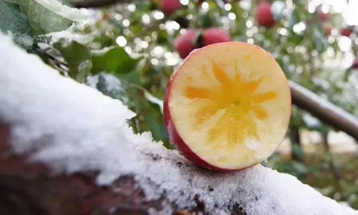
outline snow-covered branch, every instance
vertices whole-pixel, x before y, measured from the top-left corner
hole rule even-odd
[[[56,214],[46,212],[55,210],[57,214],[192,214],[235,214],[260,215],[353,215],[358,213],[352,209],[323,196],[313,188],[303,184],[294,177],[259,165],[243,171],[232,173],[216,173],[193,166],[175,151],[166,150],[161,143],[153,142],[150,133],[135,135],[125,121],[136,115],[120,102],[105,96],[96,90],[59,75],[57,71],[42,63],[38,56],[30,55],[15,46],[8,37],[0,34],[0,121],[0,149],[0,198],[7,198],[6,194],[12,195],[19,194],[17,198],[30,199],[26,203],[35,207],[34,211],[46,211],[42,214]],[[0,201],[0,209],[9,205]],[[64,210],[61,205],[71,206],[68,210]],[[17,207],[25,204],[22,200]]]

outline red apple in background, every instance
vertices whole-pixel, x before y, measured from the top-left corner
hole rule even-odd
[[[341,30],[341,35],[343,36],[350,37],[350,36],[353,32],[354,31],[350,28],[346,28]]]
[[[211,28],[206,30],[205,30],[203,34],[203,44],[204,46],[212,44],[231,41],[231,38],[228,32],[222,29],[218,28]]]
[[[228,3],[239,2],[242,0],[233,0],[230,2],[230,0],[222,0],[225,4]]]
[[[188,56],[190,52],[197,48],[196,44],[197,32],[193,30],[186,30],[188,31],[184,34],[179,36],[176,40],[174,44],[175,49],[176,49],[182,59]]]
[[[160,7],[163,13],[169,15],[175,12],[181,8],[182,6],[180,2],[180,0],[160,0]]]
[[[351,67],[353,69],[358,69],[358,56],[354,61]]]
[[[184,58],[188,56],[190,52],[197,48],[199,48],[212,44],[231,41],[231,38],[228,32],[222,29],[218,28],[211,28],[206,30],[202,33],[199,31],[192,30],[188,30],[185,34],[179,36],[176,40],[174,44],[174,46],[181,58]]]
[[[330,14],[326,13],[324,13],[321,11],[317,13],[319,14],[318,15],[321,22],[328,22],[330,18]]]
[[[271,4],[266,2],[264,2],[259,4],[256,14],[257,21],[260,26],[263,26],[269,28],[274,26],[276,22],[275,22],[273,14],[271,10]]]
[[[291,108],[291,98],[288,82],[279,65],[271,55],[257,46],[240,42],[224,42],[206,46],[191,53],[173,73],[167,88],[164,104],[164,112],[165,122],[171,141],[184,156],[195,164],[210,169],[220,171],[232,171],[247,168],[266,160],[277,149],[284,137],[289,123]]]

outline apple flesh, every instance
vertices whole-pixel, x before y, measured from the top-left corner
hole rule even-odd
[[[265,160],[274,153],[284,138],[289,122],[291,110],[291,97],[287,79],[275,59],[268,53],[255,45],[239,42],[226,42],[210,45],[192,52],[188,56],[172,75],[167,88],[164,104],[164,114],[166,127],[172,142],[184,156],[195,164],[210,169],[220,171],[230,171],[248,168]]]

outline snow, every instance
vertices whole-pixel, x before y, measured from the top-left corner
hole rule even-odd
[[[39,4],[43,6],[54,13],[70,20],[77,21],[82,21],[86,19],[86,16],[83,10],[69,7],[69,6],[62,4],[60,1],[56,0],[33,0],[35,1]]]
[[[87,19],[86,13],[87,11],[86,9],[82,9],[72,8],[64,4],[57,0],[5,0],[12,3],[20,4],[18,3],[24,3],[25,5],[29,4],[39,4],[54,13],[60,16],[73,21],[83,21]]]
[[[68,41],[75,41],[79,43],[85,44],[88,43],[93,40],[94,36],[95,35],[89,34],[82,34],[71,32],[73,31],[73,27],[71,27],[68,29],[63,31],[55,32],[50,33],[45,36],[47,36],[51,38],[51,42],[54,43],[55,43],[61,40],[62,39],[64,39]]]
[[[195,207],[195,198],[204,202],[206,212],[212,214],[230,214],[230,210],[241,208],[249,215],[314,215],[318,214],[331,215],[353,215],[358,213],[352,209],[323,196],[311,187],[303,184],[294,177],[259,165],[243,171],[231,173],[218,173],[206,170],[193,166],[175,151],[170,151],[164,148],[161,143],[154,143],[150,133],[134,134],[126,121],[135,115],[118,100],[114,100],[87,86],[81,85],[70,79],[60,76],[57,71],[44,64],[37,56],[30,55],[13,45],[9,38],[0,33],[0,118],[11,125],[12,152],[19,154],[32,154],[30,160],[44,162],[56,173],[72,173],[82,171],[98,171],[97,185],[108,185],[119,177],[126,175],[132,175],[144,191],[148,200],[160,199],[165,191],[168,199],[182,208]],[[162,211],[149,210],[153,214],[171,214],[171,207],[164,201]]]

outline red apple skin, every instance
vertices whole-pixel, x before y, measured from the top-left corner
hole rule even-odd
[[[341,33],[342,36],[350,37],[350,36],[353,32],[353,30],[349,28],[346,28],[342,30]]]
[[[256,15],[257,21],[260,26],[263,26],[268,28],[273,27],[276,23],[274,19],[273,15],[271,11],[271,4],[266,2],[262,3],[259,4]]]
[[[180,2],[180,0],[160,0],[160,7],[163,13],[167,15],[169,15],[175,12],[181,8],[182,6]]]
[[[210,164],[201,158],[194,152],[193,152],[179,135],[175,126],[172,120],[169,108],[170,96],[172,88],[172,84],[175,79],[175,77],[179,74],[180,70],[180,65],[174,72],[171,77],[168,84],[166,91],[164,102],[164,119],[167,130],[171,141],[182,155],[194,164],[201,167],[211,170],[214,170],[218,172],[232,172],[247,169],[252,167],[259,163],[259,162],[249,167],[244,168],[240,169],[225,169],[214,166]],[[191,53],[188,57],[184,59],[183,63],[192,56],[203,50],[201,49],[197,49]]]
[[[212,44],[231,41],[231,37],[230,37],[229,33],[222,29],[218,28],[211,28],[204,31],[203,36],[204,39],[203,44],[205,46]]]
[[[189,30],[184,34],[179,36],[176,40],[174,44],[175,49],[176,49],[180,56],[183,59],[187,57],[191,51],[192,51],[196,48],[195,41],[195,40],[197,36],[197,32],[193,30]]]
[[[232,41],[230,36],[229,33],[222,29],[218,28],[211,28],[206,30],[203,33],[203,42],[200,47],[198,43],[197,45],[195,40],[196,40],[198,36],[199,32],[198,32],[194,30],[189,30],[184,34],[179,36],[176,40],[174,44],[174,46],[182,59],[186,58],[194,49],[209,45],[217,43],[226,42]]]

